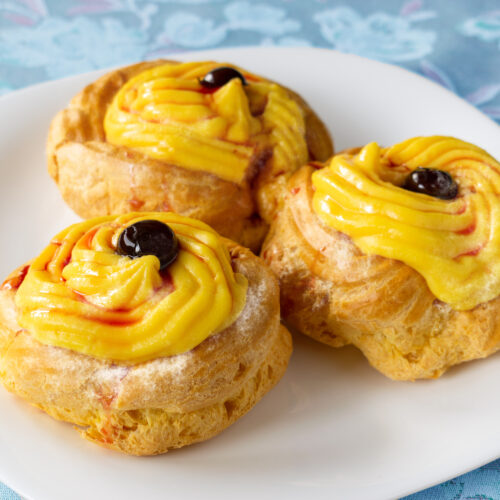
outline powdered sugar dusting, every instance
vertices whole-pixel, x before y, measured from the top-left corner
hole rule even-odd
[[[247,298],[245,306],[243,310],[238,317],[236,321],[241,322],[243,328],[249,327],[249,323],[253,323],[255,320],[255,315],[258,314],[258,310],[265,304],[265,298],[269,295],[269,291],[266,282],[262,280],[250,287],[247,293]]]
[[[153,381],[159,377],[169,377],[173,382],[183,377],[183,373],[189,362],[189,359],[192,355],[190,351],[187,352],[182,354],[156,359],[146,363],[137,366],[134,370],[134,374],[142,379],[145,385],[153,384]]]
[[[126,366],[120,365],[109,365],[98,368],[94,373],[94,379],[97,385],[117,385],[125,378],[128,373],[130,368]]]

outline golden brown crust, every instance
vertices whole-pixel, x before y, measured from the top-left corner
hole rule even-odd
[[[225,330],[207,339],[194,349],[181,355],[158,359],[132,366],[119,365],[61,348],[42,344],[17,324],[13,290],[0,289],[0,377],[5,387],[55,417],[82,426],[82,436],[107,446],[132,454],[155,454],[212,437],[249,410],[283,376],[291,351],[291,335],[279,324],[279,304],[277,283],[270,271],[248,250],[229,242],[235,270],[247,276],[249,284],[245,308],[236,321]]]
[[[104,446],[135,455],[151,455],[164,453],[169,450],[206,440],[216,435],[229,426],[246,413],[279,381],[285,372],[288,360],[288,354],[291,350],[291,338],[289,332],[281,326],[272,336],[272,344],[269,348],[268,353],[251,377],[247,378],[240,389],[209,406],[205,406],[195,410],[183,412],[170,411],[163,408],[150,408],[108,412],[100,410],[78,411],[71,412],[70,419],[81,426],[79,431],[83,437]],[[59,407],[36,405],[53,417],[64,421],[68,420],[68,411]]]
[[[110,72],[88,86],[72,99],[68,107],[57,114],[50,127],[47,145],[48,171],[58,185],[64,199],[77,214],[84,218],[133,211],[162,211],[171,210],[180,214],[200,219],[209,224],[221,234],[255,250],[259,248],[267,230],[267,224],[256,213],[257,208],[250,185],[240,186],[205,172],[188,170],[153,158],[125,147],[114,146],[106,142],[103,124],[105,113],[115,94],[127,80],[146,69],[163,64],[178,64],[177,61],[158,60],[140,63]],[[308,147],[312,158],[325,161],[333,152],[332,141],[323,123],[301,97],[289,90],[292,98],[302,107],[305,116]],[[264,170],[265,157],[255,157],[253,171]],[[264,176],[258,183],[275,181]],[[277,185],[276,192],[281,189],[284,182]]]
[[[500,297],[469,311],[456,311],[435,298],[421,275],[401,262],[376,256],[368,256],[362,253],[347,236],[326,226],[315,214],[311,205],[313,191],[310,179],[313,168],[304,166],[290,180],[283,210],[272,225],[263,246],[262,256],[280,280],[282,313],[287,322],[315,339],[335,347],[352,344],[361,349],[372,365],[390,378],[397,380],[412,380],[420,378],[437,378],[450,366],[466,361],[488,356],[500,348]]]
[[[308,146],[310,161],[325,161],[332,156],[334,148],[332,139],[325,125],[314,111],[302,97],[291,89],[284,87],[289,93],[291,98],[300,106],[304,113],[306,132],[306,141]]]

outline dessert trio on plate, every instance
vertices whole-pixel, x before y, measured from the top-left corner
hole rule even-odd
[[[84,220],[55,235],[40,255],[8,276],[0,289],[0,377],[5,387],[56,418],[75,424],[84,438],[136,456],[156,454],[213,437],[253,407],[282,378],[292,351],[291,335],[280,322],[280,317],[299,331],[332,347],[355,344],[375,368],[395,381],[437,377],[452,365],[489,355],[500,348],[500,164],[479,147],[451,137],[416,137],[384,149],[375,143],[334,154],[332,142],[324,124],[302,98],[292,90],[233,65],[204,62],[183,63],[161,60],[114,70],[82,90],[52,121],[47,146],[48,168],[64,199]]]

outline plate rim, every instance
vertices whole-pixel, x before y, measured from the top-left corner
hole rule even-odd
[[[461,102],[494,125],[500,128],[500,124],[481,111],[475,106],[451,90],[428,78],[403,66],[361,56],[357,54],[343,52],[325,47],[266,46],[258,45],[246,45],[244,46],[231,46],[195,51],[175,52],[162,54],[162,57],[146,58],[142,61],[151,61],[165,58],[182,61],[184,57],[191,58],[206,54],[219,53],[223,55],[226,52],[231,54],[235,51],[242,52],[260,52],[264,53],[275,52],[291,53],[304,52],[312,52],[328,54],[332,54],[336,57],[358,60],[366,64],[371,63],[375,65],[384,67],[389,71],[394,71],[408,75],[428,84]],[[83,78],[95,79],[100,75],[140,61],[131,61],[126,63],[77,73],[59,78],[46,80],[15,89],[0,96],[0,104],[14,96],[21,97],[24,92],[29,93],[57,84],[66,83]]]

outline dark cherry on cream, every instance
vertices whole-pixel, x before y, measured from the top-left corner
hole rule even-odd
[[[178,254],[178,241],[172,229],[165,223],[155,220],[142,220],[131,225],[124,229],[119,237],[116,250],[117,253],[132,258],[136,258],[148,255],[155,255],[160,261],[160,270],[162,270],[174,262]]]
[[[219,88],[223,86],[230,81],[235,78],[239,78],[243,85],[248,85],[244,77],[240,72],[235,69],[231,67],[226,66],[222,66],[214,69],[205,75],[204,78],[199,80],[202,86],[207,89],[215,89]]]
[[[438,169],[418,167],[407,176],[402,188],[414,192],[424,194],[437,198],[445,200],[455,199],[458,193],[458,188],[457,184],[449,173]]]

